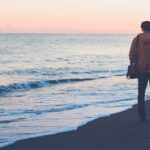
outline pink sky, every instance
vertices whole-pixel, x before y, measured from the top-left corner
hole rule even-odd
[[[36,32],[59,33],[132,33],[141,32],[139,27],[141,21],[150,19],[150,10],[149,8],[150,4],[150,0],[1,0],[0,5],[0,32]]]

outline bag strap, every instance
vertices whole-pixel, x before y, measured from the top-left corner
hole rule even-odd
[[[139,39],[140,35],[137,35],[136,39],[135,50],[136,48],[135,53],[135,65],[136,65],[138,61],[138,56],[139,50],[138,46],[139,48]]]
[[[137,38],[136,41],[136,47],[138,51],[138,49],[139,39],[140,35],[139,35],[135,38]]]

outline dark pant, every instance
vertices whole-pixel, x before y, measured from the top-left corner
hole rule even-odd
[[[145,93],[148,81],[150,82],[150,73],[140,73],[138,79],[138,109],[139,117],[143,119],[145,118]]]

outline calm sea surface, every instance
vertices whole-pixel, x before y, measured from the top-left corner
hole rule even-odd
[[[136,80],[127,80],[125,76],[127,67],[129,62],[128,57],[129,48],[134,35],[103,35],[99,34],[95,35],[81,34],[6,34],[0,34],[0,147],[10,144],[18,140],[33,137],[57,133],[75,129],[79,126],[99,117],[103,116],[107,116],[114,113],[122,111],[129,108],[136,103],[136,99],[137,89]]]

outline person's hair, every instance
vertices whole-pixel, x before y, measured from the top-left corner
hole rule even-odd
[[[150,21],[143,21],[141,24],[141,29],[142,27],[143,31],[150,31]]]

